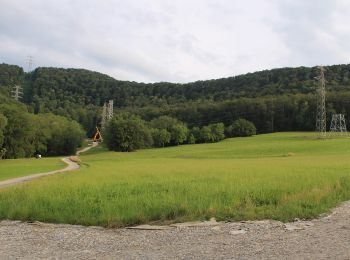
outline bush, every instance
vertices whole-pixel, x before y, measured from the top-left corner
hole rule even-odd
[[[256,134],[256,129],[255,125],[251,122],[247,120],[243,119],[239,119],[235,121],[234,121],[232,125],[228,126],[225,131],[226,137],[244,137],[251,136]]]
[[[169,144],[171,139],[171,135],[170,134],[167,130],[163,129],[152,129],[152,135],[154,146],[159,147],[164,147],[164,146]]]
[[[199,136],[197,139],[198,141],[196,142],[202,142],[206,143],[213,142],[218,142],[224,139],[225,138],[224,129],[225,131],[224,124],[222,123],[218,123],[214,124],[211,124],[207,126],[203,126],[200,130],[199,132]],[[192,130],[194,134],[197,134],[198,129],[197,128],[193,128]]]
[[[6,153],[6,148],[0,148],[0,159],[3,159],[5,157]]]
[[[35,146],[35,151],[41,154],[56,155],[70,155],[75,154],[78,147],[81,146],[83,138],[86,136],[80,124],[75,121],[60,116],[56,116],[49,114],[39,114],[34,121],[38,126],[34,132],[35,140],[33,143]]]
[[[0,113],[0,147],[2,147],[4,136],[3,132],[7,124],[7,119],[4,115]]]
[[[183,143],[186,141],[188,133],[188,129],[185,124],[178,120],[174,118],[167,116],[162,116],[160,117],[152,120],[150,123],[151,126],[156,129],[163,129],[170,133],[170,144],[173,145],[178,145]]]
[[[200,142],[204,142],[204,143],[208,142],[212,142],[213,137],[212,136],[212,132],[209,126],[203,126],[200,131]]]
[[[190,144],[195,144],[196,142],[196,140],[193,134],[189,134],[188,138],[187,139],[187,143]]]
[[[7,158],[13,158],[30,157],[37,153],[45,155],[65,155],[74,154],[76,150],[81,144],[85,134],[80,124],[67,118],[50,114],[38,114],[36,115],[28,113],[25,106],[19,103],[14,103],[10,100],[5,100],[4,104],[0,103],[0,157]]]
[[[150,130],[146,127],[143,120],[136,116],[134,116],[127,114],[119,115],[111,120],[107,125],[103,132],[104,138],[108,149],[114,151],[130,152],[139,149],[149,147],[151,146],[153,142]]]
[[[224,139],[225,139],[225,133],[224,135],[225,128],[223,123],[217,123],[215,124],[210,124],[209,126],[211,130],[212,138],[212,142],[218,142]]]
[[[196,142],[200,141],[201,135],[201,131],[199,127],[193,127],[189,132],[189,134],[193,136],[195,141]]]

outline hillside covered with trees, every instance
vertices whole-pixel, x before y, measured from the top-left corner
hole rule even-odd
[[[318,69],[314,67],[285,68],[268,70],[227,78],[181,84],[161,82],[149,84],[118,80],[103,74],[81,69],[38,68],[29,73],[24,73],[23,69],[14,65],[0,64],[0,94],[8,97],[13,86],[17,83],[23,87],[24,95],[22,102],[21,109],[39,116],[49,113],[75,120],[81,124],[88,136],[92,135],[95,127],[100,121],[101,107],[106,100],[113,99],[116,113],[129,113],[146,122],[153,122],[163,116],[168,116],[186,125],[190,129],[196,127],[200,128],[214,124],[223,123],[226,129],[239,119],[247,119],[255,125],[258,133],[264,133],[278,131],[313,131],[315,126],[315,112],[316,108],[315,91],[317,84],[315,78],[318,74]],[[327,91],[327,111],[329,120],[332,113],[344,113],[349,124],[350,98],[350,65],[335,65],[326,67]],[[157,128],[149,134],[157,138],[165,134],[162,128]],[[158,146],[162,146],[162,141],[158,141]]]

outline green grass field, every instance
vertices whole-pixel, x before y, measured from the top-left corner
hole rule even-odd
[[[27,159],[5,160],[0,160],[0,181],[12,178],[20,177],[32,174],[39,173],[56,170],[63,168],[66,164],[62,162],[59,158],[43,158],[39,160],[31,158],[33,159]]]
[[[278,133],[245,138],[236,138],[213,144],[188,145],[168,148],[143,150],[131,153],[97,152],[82,156],[83,166],[81,170],[64,174],[52,176],[21,185],[0,190],[0,219],[33,220],[77,224],[116,227],[146,223],[164,223],[194,220],[201,220],[215,217],[219,220],[275,219],[286,221],[295,218],[311,218],[336,206],[339,202],[350,199],[350,138],[319,140],[310,133]]]

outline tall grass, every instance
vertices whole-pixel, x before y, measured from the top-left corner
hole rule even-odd
[[[271,218],[286,221],[295,218],[310,218],[328,210],[339,202],[350,198],[350,152],[348,139],[319,140],[306,133],[285,133],[258,136],[250,138],[229,139],[216,144],[191,145],[161,149],[152,149],[129,153],[117,153],[105,152],[83,156],[83,168],[78,171],[42,179],[0,191],[0,218],[54,222],[89,225],[98,225],[115,227],[145,223],[162,223],[203,219],[215,217],[219,220],[239,220]]]

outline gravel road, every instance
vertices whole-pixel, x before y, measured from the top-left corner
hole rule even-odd
[[[24,223],[16,221],[0,221],[0,259],[16,259],[20,258],[33,259],[238,259],[350,259],[350,200],[337,208],[330,215],[310,221],[298,221],[286,224],[276,221],[254,221],[231,223],[218,223],[212,222],[181,225],[174,227],[167,226],[161,230],[119,229],[106,229],[98,227],[88,227],[69,225],[36,223]]]

